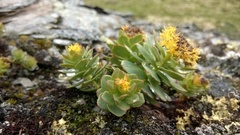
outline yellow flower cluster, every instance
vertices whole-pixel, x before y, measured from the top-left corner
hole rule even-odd
[[[67,47],[67,51],[71,53],[76,53],[76,54],[82,51],[83,49],[83,47],[77,43],[70,45]]]
[[[176,32],[176,28],[177,27],[169,26],[163,30],[160,34],[161,42],[162,46],[165,46],[166,47],[168,52],[172,55],[173,55],[177,53],[176,51],[177,47],[177,43],[179,40],[178,34]]]
[[[191,46],[183,36],[176,32],[176,28],[171,26],[169,26],[163,30],[160,34],[161,41],[161,45],[166,47],[167,51],[168,52],[173,56],[179,59],[182,59],[184,62],[186,66],[191,66],[189,67],[196,65],[196,61],[199,59],[199,55],[200,53],[198,48],[195,48]]]
[[[127,75],[125,75],[124,78],[119,79],[121,78],[116,78],[115,83],[117,85],[121,88],[121,92],[126,93],[124,92],[128,92],[130,88],[130,84],[129,79]]]

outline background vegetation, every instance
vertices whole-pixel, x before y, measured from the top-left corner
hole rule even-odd
[[[132,12],[136,18],[143,18],[153,22],[164,23],[170,23],[176,25],[180,25],[186,23],[194,23],[199,27],[205,30],[215,30],[226,33],[230,38],[235,39],[239,39],[240,35],[240,0],[206,0],[202,1],[198,0],[142,0],[131,0],[127,1],[119,0],[85,0],[85,3],[89,5],[96,6],[111,10],[125,12]]]

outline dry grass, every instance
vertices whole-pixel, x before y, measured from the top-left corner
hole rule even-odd
[[[149,1],[143,0],[132,0],[128,1],[112,0],[85,0],[85,3],[90,5],[97,6],[116,11],[131,12],[137,17],[144,18],[156,22],[172,23],[178,25],[185,23],[194,23],[198,26],[204,29],[215,29],[222,32],[226,33],[230,37],[236,39],[240,37],[240,0],[205,0],[203,1],[197,0],[147,0]]]

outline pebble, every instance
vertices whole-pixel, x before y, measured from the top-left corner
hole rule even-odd
[[[20,77],[18,78],[14,81],[13,82],[14,85],[20,84],[24,87],[27,88],[35,86],[34,85],[34,83],[28,78]]]
[[[72,43],[72,41],[64,39],[54,39],[53,42],[54,44],[62,46],[66,46]]]

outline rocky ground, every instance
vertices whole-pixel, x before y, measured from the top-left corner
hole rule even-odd
[[[119,134],[154,134],[158,135],[165,134],[204,134],[208,135],[223,134],[235,134],[240,133],[240,110],[239,106],[240,92],[240,41],[234,41],[229,39],[223,34],[212,31],[203,31],[193,24],[186,24],[177,27],[190,41],[195,43],[201,50],[202,54],[197,67],[199,72],[203,74],[211,83],[209,91],[195,98],[180,102],[165,103],[160,101],[158,107],[146,104],[139,108],[131,109],[127,114],[120,118],[108,113],[101,111],[96,104],[96,97],[95,93],[83,93],[76,89],[66,89],[68,83],[62,79],[64,75],[60,72],[61,54],[67,44],[78,42],[86,46],[90,46],[96,50],[100,47],[106,49],[105,37],[113,39],[117,38],[119,28],[124,25],[136,25],[151,35],[153,30],[159,32],[165,25],[161,23],[155,24],[140,20],[133,20],[129,14],[113,13],[97,7],[92,7],[85,5],[83,1],[67,0],[14,0],[10,1],[0,0],[0,21],[5,25],[5,34],[0,40],[0,56],[9,56],[14,47],[20,48],[36,58],[38,62],[38,68],[33,71],[29,71],[16,64],[12,64],[8,72],[0,77],[0,134],[6,135],[25,134],[31,135],[36,134],[98,134],[102,135]],[[184,130],[177,129],[179,122],[178,118],[182,118]]]

